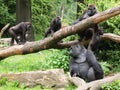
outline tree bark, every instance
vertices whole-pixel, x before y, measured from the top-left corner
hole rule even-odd
[[[16,23],[24,22],[29,21],[31,22],[31,0],[16,0]],[[27,35],[27,41],[33,41],[34,39],[34,33],[33,29],[32,29],[28,31],[27,33],[28,37]]]
[[[106,19],[110,19],[109,18],[117,15],[120,14],[120,6],[115,6],[117,7],[112,8],[97,14],[87,19],[83,20],[77,24],[76,24],[72,26],[68,26],[59,30],[60,31],[55,32],[53,36],[48,37],[42,40],[31,42],[29,42],[23,45],[9,47],[8,49],[2,50],[0,52],[0,59],[13,55],[21,54],[25,54],[30,53],[37,52],[41,50],[53,48],[57,46],[60,40],[66,37],[77,33],[81,31],[86,30],[86,28],[89,28],[91,26],[99,23],[106,20]],[[105,36],[104,38],[106,38]]]
[[[84,80],[77,77],[71,77],[70,81],[78,87],[76,90],[100,90],[101,85],[105,83],[110,83],[114,81],[115,80],[120,80],[120,73],[114,75],[113,76],[107,77],[103,79],[97,80],[87,83],[86,84]]]
[[[10,23],[6,24],[1,30],[0,35],[0,40],[4,32],[10,25]]]

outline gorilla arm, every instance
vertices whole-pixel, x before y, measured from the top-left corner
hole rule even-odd
[[[95,72],[96,79],[102,79],[104,74],[104,73],[101,66],[96,59],[96,58],[92,51],[88,50],[87,53],[87,60],[90,66],[93,67],[93,68]]]

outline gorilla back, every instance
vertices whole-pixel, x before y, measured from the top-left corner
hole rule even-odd
[[[77,44],[72,46],[71,45],[70,53],[71,57],[72,57],[69,63],[70,73],[70,74],[72,77],[75,76],[79,77],[87,81],[91,81],[99,79],[102,79],[104,74],[102,69],[100,65],[97,61],[95,56],[92,51],[88,50],[85,49],[84,46]]]
[[[12,46],[14,43],[14,39],[17,43],[18,44],[24,44],[26,41],[26,32],[31,29],[31,22],[22,22],[20,23],[16,24],[18,25],[13,26],[9,29],[9,33],[11,37],[11,40],[10,45]],[[20,40],[19,41],[18,36],[20,36]]]

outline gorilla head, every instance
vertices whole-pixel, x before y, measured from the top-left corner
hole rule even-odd
[[[97,13],[97,9],[96,9],[95,5],[91,4],[92,5],[89,5],[86,11],[88,15],[88,16],[92,16],[96,14]]]
[[[78,57],[80,53],[83,49],[82,50],[83,47],[78,44],[71,46],[70,51],[70,53],[69,54],[73,57]]]

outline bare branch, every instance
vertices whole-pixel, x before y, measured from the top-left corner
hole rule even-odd
[[[10,23],[9,23],[3,27],[0,33],[0,38],[1,38],[4,32],[10,25]]]

